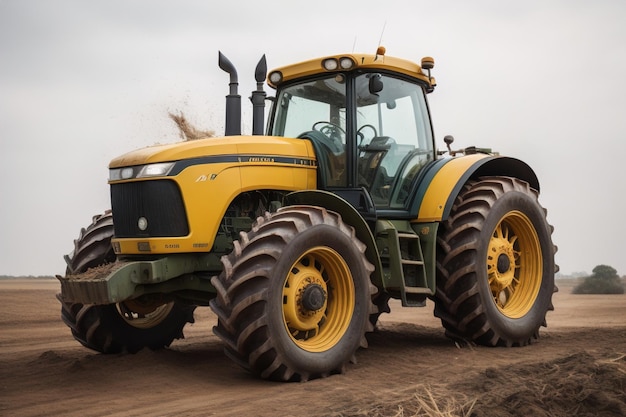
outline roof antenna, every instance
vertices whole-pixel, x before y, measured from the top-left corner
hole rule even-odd
[[[377,48],[375,60],[377,60],[379,55],[383,55],[384,57],[385,49],[383,46],[381,49],[381,45],[383,36],[386,26],[386,21],[385,21],[382,28],[381,33],[379,40],[379,42]]]
[[[356,44],[357,40],[357,36],[356,34],[354,40],[353,44],[352,53],[356,52],[355,51]]]

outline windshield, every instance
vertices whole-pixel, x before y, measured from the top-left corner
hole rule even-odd
[[[312,141],[317,154],[319,167],[322,173],[322,179],[323,185],[328,187],[347,186],[346,163],[346,77],[342,74],[335,74],[329,77],[313,80],[284,88],[277,98],[277,106],[271,134],[276,136],[295,137],[306,137]]]
[[[319,79],[288,87],[282,90],[277,100],[277,112],[272,131],[272,135],[290,137],[297,137],[304,132],[317,128],[316,122],[330,122],[345,131],[346,117],[345,111],[346,101],[345,77],[334,77]]]

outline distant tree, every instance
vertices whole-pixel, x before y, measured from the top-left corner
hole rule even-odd
[[[620,279],[615,269],[607,265],[598,265],[592,270],[593,274],[585,278],[583,282],[575,287],[572,292],[575,294],[624,294],[625,290],[624,285]]]

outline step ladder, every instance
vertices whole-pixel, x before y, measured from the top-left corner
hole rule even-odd
[[[388,287],[395,287],[399,289],[401,301],[403,306],[409,306],[413,307],[425,305],[427,297],[434,294],[434,289],[429,286],[426,269],[419,236],[415,233],[395,230],[394,228],[384,230],[387,236],[388,252],[388,264],[390,273]]]

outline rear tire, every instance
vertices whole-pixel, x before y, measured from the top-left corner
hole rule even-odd
[[[354,361],[357,348],[367,346],[365,332],[374,330],[368,318],[376,310],[370,299],[376,289],[368,280],[374,268],[364,257],[365,245],[356,238],[353,228],[346,225],[337,214],[318,207],[301,206],[283,208],[273,215],[266,213],[265,217],[259,218],[249,233],[242,233],[231,254],[222,258],[223,272],[211,280],[218,294],[209,304],[218,317],[218,324],[213,330],[226,344],[225,353],[243,367],[262,378],[280,381],[303,381],[343,371],[348,361]]]
[[[546,212],[538,202],[537,193],[527,183],[515,178],[494,177],[482,178],[476,182],[468,182],[457,199],[448,218],[443,224],[438,237],[437,280],[435,315],[440,318],[448,336],[489,346],[522,346],[530,343],[532,339],[538,337],[540,326],[546,326],[545,316],[548,310],[553,310],[551,299],[555,289],[554,278],[555,271],[554,254],[556,249],[551,240],[552,228],[546,220]]]
[[[193,322],[193,312],[196,307],[165,299],[159,295],[145,296],[139,299],[125,301],[121,303],[105,305],[88,305],[66,302],[60,293],[57,297],[62,305],[61,315],[63,320],[70,329],[75,339],[88,348],[104,353],[136,352],[145,347],[157,349],[169,346],[173,340],[184,337],[182,330],[187,322]],[[112,216],[110,210],[101,215],[94,216],[91,225],[81,231],[78,239],[74,241],[74,251],[65,257],[67,264],[66,275],[78,274],[98,266],[113,262],[117,259],[110,244],[114,233]]]

